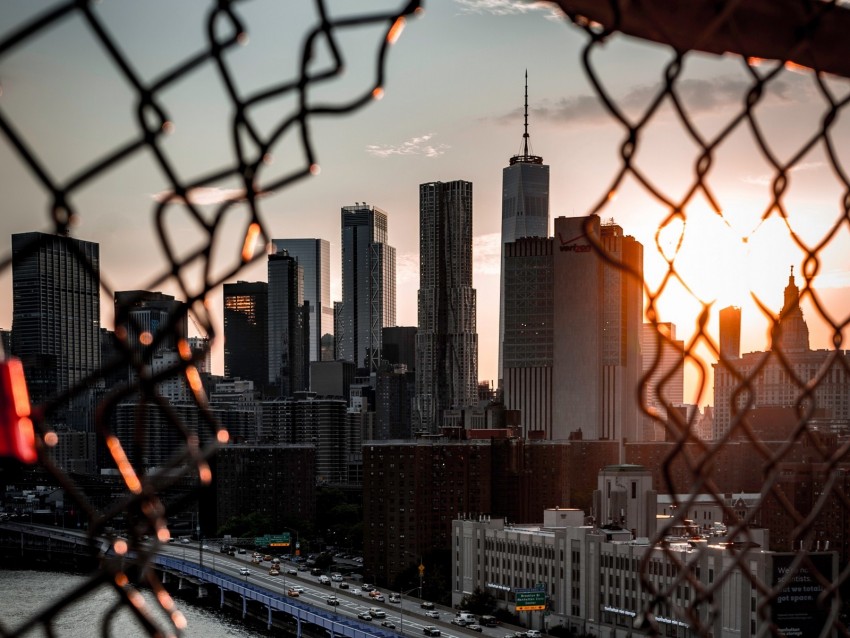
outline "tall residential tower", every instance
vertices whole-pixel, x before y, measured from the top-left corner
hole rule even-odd
[[[477,405],[477,372],[478,342],[476,328],[476,292],[472,287],[472,183],[458,180],[450,182],[431,182],[420,185],[420,253],[419,328],[416,338],[416,392],[414,421],[419,428],[432,432],[438,431],[444,410]]]

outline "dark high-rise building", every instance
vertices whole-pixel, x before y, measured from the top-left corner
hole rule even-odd
[[[420,253],[419,326],[416,338],[416,405],[414,411],[415,427],[432,432],[439,431],[443,410],[476,406],[477,399],[478,336],[476,330],[476,292],[472,285],[472,182],[458,180],[450,182],[431,182],[420,185]]]
[[[375,427],[374,438],[379,440],[398,439],[406,439],[412,437],[412,408],[415,396],[415,373],[408,370],[402,363],[379,371],[376,376],[375,401]]]
[[[736,359],[740,358],[741,316],[741,307],[730,306],[720,310],[719,317],[720,328],[719,331],[719,346],[721,359]]]
[[[398,326],[396,327],[385,327],[382,332],[383,359],[392,366],[403,365],[411,372],[416,369],[416,342],[417,326]]]
[[[99,369],[101,364],[99,282],[99,246],[95,243],[58,235],[32,232],[12,235],[13,308],[12,313],[12,353],[22,360],[32,401],[37,404],[75,387]],[[57,419],[64,420],[72,427],[85,428],[91,416],[83,405],[90,402],[82,398],[80,414],[72,405],[64,415],[57,414]]]
[[[521,152],[510,158],[509,166],[503,169],[501,247],[500,319],[499,338],[499,379],[503,379],[503,347],[505,324],[506,298],[505,287],[505,245],[524,237],[549,238],[549,166],[544,164],[542,157],[531,154],[529,144],[527,75],[526,71],[524,126],[524,131]]]
[[[381,358],[381,329],[396,324],[396,249],[388,244],[387,214],[375,206],[363,203],[341,208],[342,286],[343,299],[336,328],[337,358],[355,362],[357,367],[373,371],[379,367]]]
[[[223,285],[224,326],[224,375],[229,378],[239,378],[253,381],[255,389],[260,390],[264,389],[268,383],[269,373],[267,339],[268,335],[268,284],[264,282],[250,282],[241,281]]]
[[[303,272],[296,259],[284,251],[268,255],[268,309],[267,336],[269,369],[268,376],[269,391],[273,396],[288,397],[307,388],[309,383],[308,338],[309,306],[303,302]]]
[[[310,362],[327,360],[322,358],[322,337],[326,334],[333,334],[334,314],[330,299],[330,246],[328,240],[318,239],[273,239],[272,242],[276,252],[283,250],[296,259],[303,272],[304,284],[304,301],[309,303],[309,350],[308,357]]]
[[[132,349],[134,360],[148,364],[153,355],[168,351],[176,353],[178,340],[187,338],[187,317],[185,304],[164,293],[141,290],[115,291],[114,298],[116,328],[125,331],[127,342]]]

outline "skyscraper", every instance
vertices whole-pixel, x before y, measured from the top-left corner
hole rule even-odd
[[[472,183],[458,180],[450,182],[431,182],[420,185],[420,255],[419,330],[416,336],[416,403],[414,419],[419,427],[432,432],[438,431],[444,409],[472,407],[477,403],[477,379],[478,339],[476,329],[476,292],[472,287]]]
[[[388,228],[386,212],[365,202],[341,208],[342,285],[343,297],[339,315],[340,325],[336,329],[338,358],[354,362],[358,368],[374,371],[379,367],[381,356],[381,331],[383,327],[394,326],[396,322],[396,261],[395,248],[388,244]]]
[[[268,383],[269,373],[267,341],[268,337],[268,282],[238,282],[223,285],[224,327],[224,375],[229,378],[239,378],[253,381],[255,389],[260,390],[264,389]]]
[[[641,426],[637,437],[637,441],[662,441],[670,439],[663,424],[667,419],[669,407],[683,406],[684,400],[684,342],[676,339],[676,325],[669,322],[643,323],[641,336],[642,374],[648,375],[644,397],[644,405],[654,411],[658,420],[641,414]]]
[[[12,235],[12,273],[13,277],[12,350],[23,362],[32,402],[41,403],[71,389],[98,370],[101,363],[99,285],[99,244],[65,236],[30,232]],[[67,415],[69,425],[84,427],[75,417]]]
[[[741,313],[741,307],[730,306],[720,310],[719,315],[720,328],[719,333],[719,342],[720,354],[722,359],[740,359]]]
[[[326,239],[272,239],[275,252],[286,250],[290,256],[295,258],[302,269],[304,278],[304,301],[309,303],[309,361],[322,361],[322,350],[321,341],[324,334],[334,334],[334,313],[330,298],[330,244]]]
[[[115,291],[114,298],[116,327],[121,327],[126,330],[127,340],[133,350],[135,360],[149,364],[152,356],[167,351],[177,354],[177,339],[187,339],[187,317],[185,304],[175,299],[172,295],[143,290]],[[139,337],[146,332],[151,336],[151,341]],[[169,327],[170,322],[174,322],[174,328]]]
[[[268,256],[268,318],[267,322],[268,372],[269,391],[273,396],[290,397],[295,392],[304,390],[309,382],[309,362],[306,355],[307,351],[308,306],[303,302],[303,271],[294,257],[283,250]]]
[[[612,222],[603,226],[597,216],[586,218],[555,218],[555,239],[525,238],[507,246],[505,270],[506,297],[504,401],[507,409],[521,410],[525,431],[542,430],[544,438],[558,440],[579,436],[585,439],[636,439],[639,413],[637,390],[641,369],[640,327],[642,323],[642,246],[632,237],[623,235],[623,229]],[[635,278],[606,263],[592,248],[584,226],[610,257],[636,274]]]
[[[543,158],[530,153],[528,126],[528,106],[527,75],[526,71],[524,123],[524,131],[521,153],[510,157],[509,166],[503,169],[501,249],[500,312],[499,345],[499,378],[503,379],[503,347],[505,323],[505,245],[524,237],[549,237],[549,166],[543,163]]]

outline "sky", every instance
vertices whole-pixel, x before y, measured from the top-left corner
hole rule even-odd
[[[383,97],[342,118],[315,118],[310,129],[320,173],[263,197],[259,205],[272,238],[320,237],[331,241],[332,300],[340,300],[340,207],[362,201],[375,205],[388,213],[389,243],[397,249],[397,324],[415,326],[418,282],[418,184],[431,181],[470,180],[473,184],[474,284],[478,298],[479,379],[496,380],[502,170],[521,148],[524,74],[528,71],[531,149],[550,166],[550,216],[582,216],[604,201],[599,215],[614,220],[644,245],[647,288],[657,292],[669,258],[682,238],[675,264],[692,292],[672,282],[658,298],[659,320],[676,322],[679,340],[690,341],[702,302],[714,302],[708,329],[716,337],[716,310],[731,304],[743,306],[743,352],[765,349],[767,322],[752,296],[777,313],[791,266],[800,274],[805,253],[790,240],[789,227],[810,245],[820,240],[840,216],[844,187],[831,169],[823,143],[802,154],[789,175],[785,222],[775,215],[760,221],[770,201],[772,170],[745,122],[715,152],[708,180],[722,212],[718,214],[698,195],[687,206],[687,224],[663,223],[670,211],[630,177],[608,194],[619,168],[624,129],[603,109],[580,62],[586,36],[545,3],[504,0],[438,0],[410,20],[388,56]],[[136,99],[78,15],[0,55],[0,110],[60,184],[136,136]],[[167,266],[154,232],[154,209],[169,185],[146,150],[134,153],[75,192],[71,200],[79,214],[73,236],[100,243],[102,277],[111,290],[146,288]],[[205,47],[207,2],[104,0],[92,8],[131,61],[141,81],[150,81]],[[209,62],[157,95],[171,122],[171,132],[161,145],[182,179],[191,180],[220,169],[233,159],[229,122],[233,114],[216,71]],[[304,31],[316,19],[313,3],[251,0],[237,6],[249,38],[226,56],[241,96],[296,77]],[[819,86],[805,73],[783,70],[755,110],[759,127],[778,162],[789,161],[821,125],[826,108]],[[749,71],[739,58],[691,55],[678,84],[679,94],[693,124],[705,135],[717,134],[740,111]],[[628,117],[637,118],[651,102],[672,54],[661,47],[617,36],[590,56],[604,85]],[[642,132],[635,165],[669,200],[680,201],[692,185],[698,148],[687,136],[669,101],[665,101]],[[0,134],[0,259],[9,258],[12,233],[51,229],[47,196],[4,137]],[[311,93],[312,99],[338,105],[372,88],[375,51],[384,30],[360,28],[339,33],[347,72]],[[834,324],[850,318],[850,254],[846,223],[825,248],[814,285]],[[0,39],[58,2],[4,0]],[[178,205],[167,212],[166,225],[177,252],[196,247],[200,234]],[[282,176],[304,161],[291,134],[275,145],[266,176]],[[245,211],[236,207],[217,242],[216,255],[239,255]],[[830,347],[832,332],[807,297],[802,304],[815,347]],[[204,212],[239,188],[233,180],[221,180],[194,195]],[[293,101],[284,97],[260,108],[256,119],[268,129],[292,111]],[[0,327],[11,327],[11,271],[0,271]],[[847,117],[839,116],[829,135],[840,161],[850,152]],[[711,403],[711,395],[696,396],[698,370],[686,368],[686,402]],[[245,267],[238,280],[266,280],[263,260]],[[216,288],[207,301],[221,335],[221,290]],[[401,1],[356,2],[356,11],[394,8]],[[333,17],[352,13],[352,2],[326,3]],[[824,84],[840,98],[847,93],[846,82],[827,77]],[[213,371],[224,371],[221,341],[213,345]],[[111,327],[111,298],[103,295],[102,326]],[[223,273],[234,262],[223,257],[213,265]],[[179,296],[172,281],[155,288]],[[320,46],[316,65],[327,60]],[[708,351],[697,349],[710,365]]]

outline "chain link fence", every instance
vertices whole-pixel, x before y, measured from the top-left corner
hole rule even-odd
[[[656,326],[654,360],[642,383],[643,410],[672,444],[660,464],[658,492],[674,495],[671,516],[651,540],[673,566],[672,573],[659,574],[649,552],[641,563],[642,610],[630,624],[649,635],[680,635],[665,617],[689,624],[689,635],[718,636],[724,605],[751,605],[752,625],[740,627],[740,635],[848,635],[846,606],[849,570],[846,540],[848,502],[848,356],[844,350],[848,310],[824,283],[834,263],[828,253],[846,254],[850,184],[842,156],[847,137],[842,121],[848,101],[846,41],[850,12],[846,3],[802,0],[763,1],[557,0],[559,7],[587,35],[580,62],[611,122],[622,132],[618,168],[590,213],[609,215],[616,196],[629,182],[660,210],[654,244],[645,248],[664,264],[657,282],[645,284],[646,318]],[[711,240],[699,236],[698,216],[705,210],[734,234],[740,245],[753,245],[773,222],[784,232],[789,261],[799,259],[796,280],[793,271],[780,313],[772,300],[751,292],[752,303],[769,329],[763,353],[739,354],[741,308],[728,308],[720,319],[720,340],[711,322],[720,310],[695,287],[694,270],[688,270],[686,245]],[[603,56],[607,46],[635,39],[654,43],[668,56],[657,68],[657,80],[640,105],[619,96]],[[693,98],[693,80],[685,68],[714,56],[738,62],[740,82],[721,123],[706,128]],[[701,433],[697,414],[684,412],[662,397],[675,377],[662,361],[664,349],[673,349],[698,375],[702,391],[709,391],[714,373],[713,427]],[[715,178],[739,154],[760,155],[758,166],[770,173],[756,217],[733,210]],[[726,548],[730,559],[722,565],[705,562],[710,548],[694,543],[683,553],[681,530],[700,523],[689,518],[703,498],[720,507],[734,543]],[[672,150],[673,142],[653,137],[652,129],[662,119],[680,134],[680,147],[690,149],[691,178],[673,191],[648,158],[653,149]],[[809,89],[804,98],[820,108],[816,121],[786,121],[783,129],[772,128],[764,105],[790,78],[800,87],[804,78]],[[791,194],[794,177],[809,169],[834,177],[835,206],[827,210],[812,210]],[[679,341],[663,329],[661,306],[679,287],[696,306],[694,327],[680,325]],[[755,569],[748,547],[765,543],[751,532],[760,525],[771,528],[770,548],[785,554],[767,572]],[[824,324],[828,349],[811,350],[800,304],[807,306],[805,322]],[[735,601],[721,595],[742,578],[754,591],[752,600]],[[754,493],[730,498],[730,492],[741,491],[742,468]],[[649,390],[659,397],[658,410],[645,401]],[[795,599],[802,583],[817,593]],[[838,552],[839,562],[822,558],[826,549]],[[625,264],[615,263],[598,244],[596,249],[615,266],[628,270]],[[729,465],[731,447],[745,450]],[[786,625],[783,613],[801,615]],[[744,232],[740,217],[753,219]],[[703,266],[720,272],[721,262]]]
[[[92,556],[100,554],[94,539],[109,531],[120,516],[128,537],[115,539],[101,569],[78,587],[62,594],[14,632],[0,625],[0,636],[24,635],[40,626],[48,636],[56,633],[54,618],[94,589],[113,588],[121,600],[90,628],[108,636],[117,610],[129,608],[149,635],[179,635],[186,622],[148,564],[152,549],[171,538],[170,523],[196,499],[199,490],[212,479],[208,459],[216,447],[231,437],[210,411],[198,369],[216,332],[205,303],[211,291],[240,273],[252,261],[263,258],[270,239],[260,202],[261,197],[288,187],[318,172],[318,154],[311,137],[316,118],[343,116],[356,111],[382,96],[386,57],[408,17],[420,8],[416,0],[397,3],[391,10],[365,11],[360,7],[332,13],[324,0],[312,2],[313,22],[293,45],[300,48],[296,73],[254,90],[245,90],[232,57],[233,50],[248,44],[249,25],[243,17],[246,2],[224,0],[210,3],[201,28],[206,35],[206,46],[146,80],[110,29],[97,2],[60,1],[6,34],[0,45],[0,63],[43,37],[49,37],[72,23],[81,24],[133,97],[135,130],[132,136],[61,180],[54,177],[54,157],[39,155],[0,104],[0,130],[21,164],[29,170],[47,197],[50,232],[63,237],[87,212],[74,198],[110,170],[144,156],[152,159],[168,183],[150,214],[159,247],[166,256],[164,268],[149,271],[148,291],[167,286],[180,290],[185,301],[156,329],[139,322],[130,309],[143,298],[130,296],[116,306],[116,328],[111,347],[116,354],[97,369],[45,386],[62,390],[44,396],[30,379],[39,463],[64,490],[92,539]],[[230,111],[231,156],[225,167],[189,180],[182,176],[179,160],[171,156],[165,142],[174,126],[164,96],[177,85],[201,74],[214,73]],[[83,413],[105,445],[103,458],[120,472],[120,490],[97,499],[97,486],[84,484],[58,467],[48,450],[65,433],[54,431],[54,425]],[[372,26],[381,36],[374,44],[373,78],[343,101],[329,102],[315,96],[319,87],[340,78],[347,61],[340,41],[348,31]],[[74,242],[57,242],[53,234],[35,234],[33,238],[0,262],[0,272],[50,251],[62,251],[90,294],[115,295],[100,275],[98,255]],[[148,473],[128,449],[144,449],[150,415],[172,443],[173,454],[156,470]],[[223,272],[213,267],[213,258],[227,260],[228,255],[214,254],[223,234],[233,231],[225,225],[232,210],[246,211],[235,263]],[[171,379],[188,385],[195,409],[190,419],[163,397],[159,386]],[[235,183],[240,186],[211,213],[195,202],[203,188]],[[178,209],[196,224],[191,250],[182,250],[185,237],[173,235],[166,218]],[[111,428],[111,416],[123,402],[135,405],[134,427],[120,435]],[[171,364],[151,371],[151,355],[166,345],[180,354]],[[192,348],[184,336],[190,319],[208,339],[205,347]],[[291,156],[290,170],[273,172],[268,168],[272,155]],[[152,589],[158,610],[152,610],[138,591],[139,584]],[[176,497],[161,497],[177,486]],[[269,104],[275,113],[275,121],[269,122]],[[293,108],[278,108],[285,98]]]

